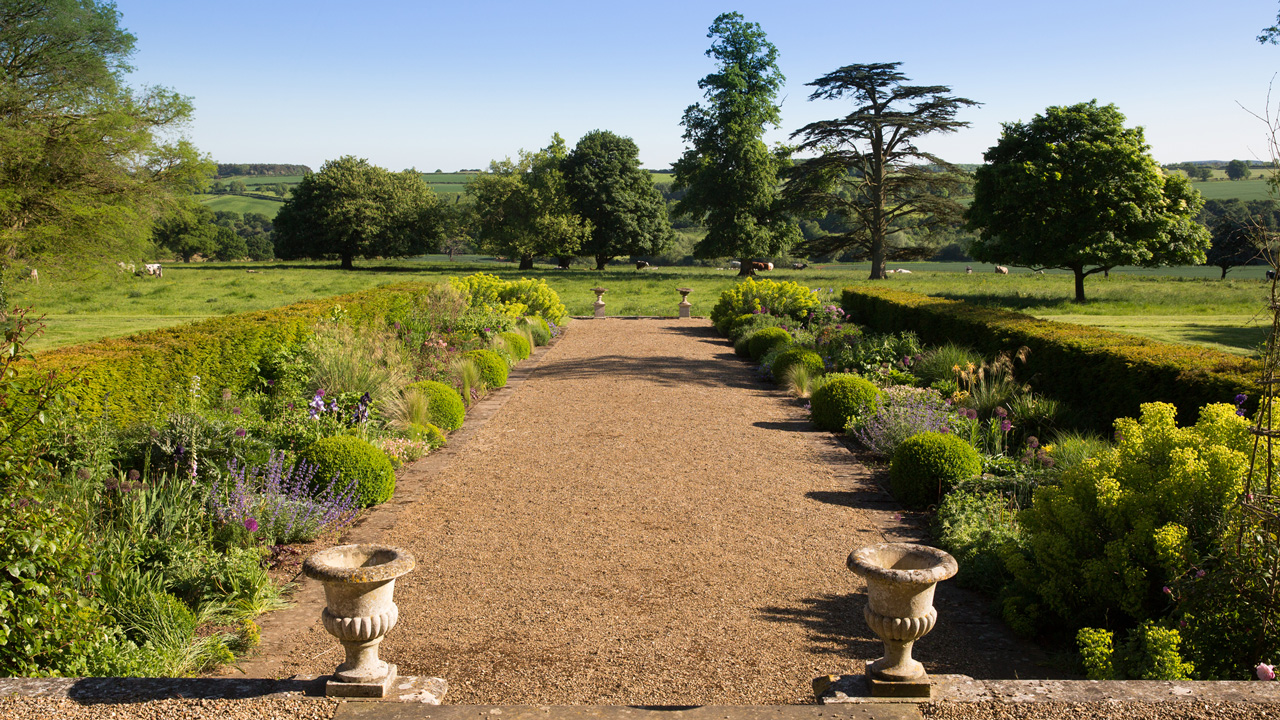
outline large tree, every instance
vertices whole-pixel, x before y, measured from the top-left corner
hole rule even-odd
[[[987,162],[976,171],[973,202],[966,214],[968,230],[979,233],[970,250],[976,260],[1043,269],[1071,270],[1075,277],[1075,302],[1085,302],[1084,281],[1087,276],[1124,264],[1144,267],[1203,264],[1210,233],[1194,219],[1204,201],[1182,175],[1164,173],[1151,157],[1141,128],[1124,128],[1124,117],[1114,105],[1100,106],[1094,101],[1066,107],[1051,107],[1027,123],[1006,123],[1000,141],[983,155]]]
[[[850,98],[856,107],[845,116],[806,125],[790,135],[801,140],[797,152],[821,153],[818,157],[801,161],[788,170],[783,196],[799,213],[835,213],[847,221],[841,232],[809,240],[802,247],[803,253],[824,255],[854,249],[872,261],[871,279],[883,279],[885,259],[916,259],[933,255],[933,243],[895,244],[890,239],[906,228],[926,237],[935,229],[959,224],[963,210],[954,198],[968,181],[959,168],[920,148],[916,141],[927,134],[953,132],[969,124],[955,119],[958,110],[978,103],[950,95],[947,86],[913,86],[897,69],[901,62],[844,66],[807,84],[815,89],[809,100]]]
[[[1198,219],[1211,232],[1211,245],[1207,252],[1205,265],[1220,267],[1223,280],[1231,268],[1247,264],[1264,256],[1264,251],[1280,226],[1280,204],[1273,200],[1253,201],[1246,202],[1239,199],[1206,201]]]
[[[779,198],[779,172],[789,161],[787,148],[770,149],[762,139],[767,126],[780,126],[780,111],[775,99],[785,79],[777,65],[777,50],[757,23],[747,23],[739,13],[725,13],[716,18],[707,35],[715,40],[706,55],[718,61],[717,70],[699,81],[699,88],[705,91],[706,103],[689,106],[683,115],[684,139],[690,146],[674,165],[673,191],[687,191],[675,211],[705,224],[708,234],[694,247],[694,255],[703,258],[734,256],[742,258],[741,275],[751,274],[750,258],[779,255],[800,237],[797,225],[783,212]]]
[[[602,270],[616,256],[661,253],[670,245],[673,235],[663,197],[655,187],[650,174],[641,168],[638,148],[632,140],[607,131],[595,130],[584,135],[566,159],[564,165],[566,188],[576,212],[592,224],[591,235],[579,252],[595,257],[597,270]]]
[[[477,238],[484,250],[500,255],[520,258],[520,270],[532,269],[535,257],[562,257],[575,255],[591,232],[591,224],[575,212],[565,186],[563,164],[568,154],[567,146],[559,134],[555,134],[549,146],[533,153],[521,151],[517,161],[505,160],[491,162],[489,170],[467,184],[466,191],[474,200]]]
[[[1226,165],[1225,170],[1227,177],[1231,180],[1239,180],[1248,179],[1252,173],[1249,163],[1242,160],[1237,159],[1231,161]]]
[[[283,259],[340,257],[342,269],[352,269],[354,257],[405,257],[431,251],[436,243],[435,195],[416,170],[405,170],[397,173],[371,164],[365,159],[346,156],[325,163],[319,172],[305,175],[275,217],[276,254]]]
[[[201,188],[213,171],[213,164],[177,133],[191,116],[190,100],[162,87],[136,92],[124,84],[136,38],[118,26],[119,14],[112,3],[89,0],[3,0],[0,4],[0,168],[0,266],[18,257],[141,254],[149,238],[153,217],[166,211],[179,197]]]

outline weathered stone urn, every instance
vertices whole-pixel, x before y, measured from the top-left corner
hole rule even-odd
[[[602,287],[596,287],[591,289],[597,296],[594,305],[594,318],[605,318],[605,304],[602,296],[607,290]]]
[[[903,543],[885,543],[862,548],[850,554],[847,561],[848,568],[866,580],[868,603],[863,614],[869,626],[884,642],[885,655],[867,666],[867,681],[873,696],[929,696],[931,687],[923,665],[911,657],[913,643],[930,632],[936,623],[937,614],[932,602],[936,583],[954,577],[959,566],[952,556],[942,550],[922,545]]]
[[[679,304],[679,318],[691,318],[691,303],[687,300],[687,296],[693,291],[691,288],[678,288],[678,291],[681,295],[681,301]]]
[[[416,562],[411,554],[398,548],[367,544],[330,547],[309,557],[304,564],[304,574],[324,584],[327,604],[322,613],[322,621],[327,631],[340,641],[346,652],[345,661],[338,666],[326,689],[327,695],[351,697],[385,697],[396,677],[397,667],[378,658],[378,647],[385,635],[398,621],[398,606],[392,601],[395,579],[413,570]]]

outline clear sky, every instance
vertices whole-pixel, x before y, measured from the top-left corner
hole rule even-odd
[[[851,105],[832,101],[809,102],[805,83],[846,64],[900,61],[912,83],[950,86],[955,94],[984,103],[959,115],[972,126],[924,144],[952,162],[976,163],[998,139],[1002,123],[1030,119],[1046,107],[1096,99],[1117,105],[1132,125],[1142,125],[1157,161],[1266,159],[1265,127],[1241,108],[1264,112],[1269,84],[1280,68],[1280,47],[1256,43],[1258,31],[1276,21],[1276,0],[1070,0],[936,0],[708,3],[702,0],[489,2],[485,0],[275,0],[200,2],[165,0],[117,0],[122,26],[138,37],[131,84],[166,86],[194,99],[196,114],[188,135],[218,162],[302,163],[317,169],[327,160],[353,154],[394,170],[412,167],[425,171],[486,167],[489,161],[544,146],[557,131],[572,145],[585,132],[602,128],[635,139],[645,167],[665,168],[682,153],[680,117],[687,106],[702,99],[696,82],[713,69],[706,30],[720,12],[737,11],[760,25],[779,50],[779,64],[787,79],[782,105],[783,126],[766,137],[779,141],[807,122],[844,115]],[[1280,79],[1272,98],[1273,115],[1280,101]]]

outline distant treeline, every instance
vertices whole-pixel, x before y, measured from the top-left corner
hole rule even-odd
[[[236,176],[265,176],[288,175],[303,175],[312,172],[308,166],[295,164],[228,164],[218,163],[217,168],[217,178],[224,178]]]

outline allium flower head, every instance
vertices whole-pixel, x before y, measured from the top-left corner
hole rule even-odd
[[[1256,675],[1259,680],[1268,681],[1273,681],[1276,677],[1274,666],[1264,663],[1259,663],[1255,669]]]
[[[996,415],[1001,418],[1006,418],[1008,415],[1008,411],[1003,407],[998,407],[994,410]]]
[[[246,430],[243,428],[237,428],[235,431],[235,435],[238,437],[246,437]]]
[[[255,532],[258,530],[259,526],[257,522],[254,518],[247,518],[244,522],[244,527],[250,532]]]

